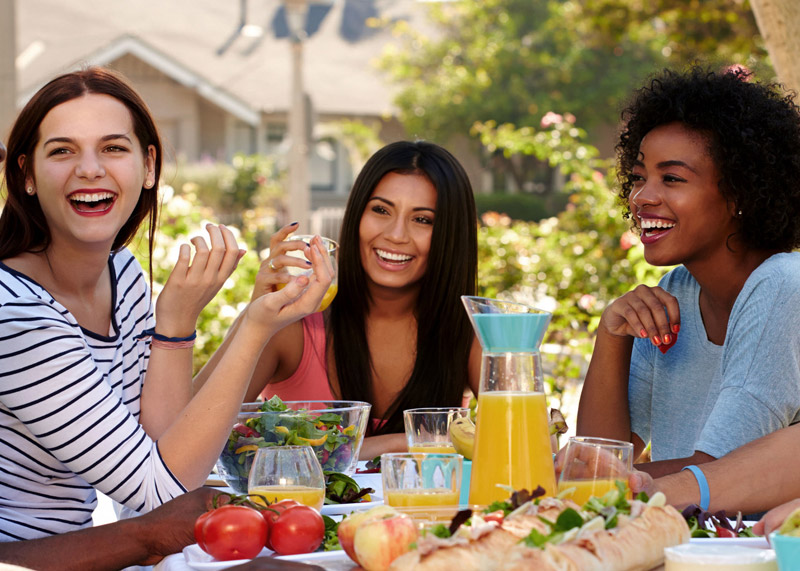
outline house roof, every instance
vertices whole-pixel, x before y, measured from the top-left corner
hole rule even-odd
[[[282,0],[140,0],[132,1],[86,0],[19,0],[17,5],[17,82],[22,102],[54,75],[88,64],[106,64],[127,53],[133,54],[180,83],[197,89],[203,96],[248,123],[256,123],[259,112],[284,113],[289,107],[291,79],[291,52]],[[424,6],[415,0],[335,0],[327,5],[312,5],[307,22],[308,37],[304,43],[304,83],[318,114],[376,116],[392,114],[394,88],[374,65],[374,59],[393,38],[389,29],[370,27],[366,22],[372,18],[405,19],[418,24],[424,21]],[[233,34],[242,23],[248,24],[243,34]],[[246,7],[246,21],[242,21],[242,7]],[[261,28],[261,36],[247,35]]]

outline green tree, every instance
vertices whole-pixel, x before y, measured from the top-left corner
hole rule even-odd
[[[545,0],[485,0],[481,2],[463,1],[431,4],[430,18],[439,32],[431,37],[401,21],[396,30],[405,43],[390,49],[380,59],[380,67],[402,88],[396,100],[406,130],[432,140],[445,141],[456,135],[466,135],[474,123],[492,121],[534,128],[546,112],[572,113],[588,131],[616,124],[621,101],[647,76],[663,66],[684,66],[687,62],[738,63],[763,69],[766,55],[748,4],[742,0]],[[491,164],[515,179],[518,189],[537,177],[552,175],[552,170],[541,171],[540,161],[524,157],[513,160],[489,152]],[[551,187],[550,180],[544,180],[543,188]]]

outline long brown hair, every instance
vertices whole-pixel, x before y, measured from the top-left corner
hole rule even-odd
[[[56,106],[90,93],[110,95],[124,104],[131,114],[134,132],[144,152],[151,144],[155,149],[155,180],[152,189],[142,188],[139,200],[132,213],[115,238],[111,251],[117,251],[130,243],[144,220],[149,218],[149,260],[151,260],[158,217],[158,187],[162,162],[162,147],[157,128],[147,106],[142,99],[120,74],[104,68],[91,67],[84,70],[68,73],[55,78],[39,90],[23,108],[12,128],[8,141],[8,153],[5,172],[7,194],[5,207],[0,215],[0,260],[26,252],[38,252],[46,250],[51,241],[51,233],[37,197],[25,193],[25,178],[32,176],[34,151],[40,137],[40,125],[48,113]],[[24,165],[20,165],[20,157],[24,157]]]
[[[369,303],[366,278],[359,251],[359,225],[371,193],[383,177],[389,173],[418,174],[427,177],[437,191],[436,211],[426,272],[422,279],[416,306],[417,328],[417,355],[411,376],[385,414],[386,421],[376,433],[403,432],[402,410],[424,406],[459,406],[468,380],[468,360],[473,338],[473,331],[460,299],[460,295],[474,295],[477,282],[477,216],[471,184],[462,166],[446,149],[432,143],[399,141],[383,147],[369,159],[355,181],[345,212],[340,235],[339,290],[331,305],[329,332],[332,339],[337,376],[342,399],[375,401],[372,386],[372,361],[366,337],[366,318]]]

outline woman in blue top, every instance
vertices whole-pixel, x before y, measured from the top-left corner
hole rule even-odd
[[[800,253],[791,252],[800,245],[800,114],[792,98],[775,86],[751,82],[747,71],[733,69],[717,73],[697,68],[683,74],[665,71],[640,90],[623,113],[623,129],[617,146],[622,198],[634,227],[640,234],[647,262],[659,266],[678,266],[664,277],[657,288],[640,285],[608,306],[601,317],[594,353],[581,396],[577,433],[633,441],[636,457],[650,441],[653,462],[639,466],[656,477],[717,458],[753,440],[800,420]]]

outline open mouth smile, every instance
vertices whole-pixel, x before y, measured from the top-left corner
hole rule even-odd
[[[99,192],[75,192],[68,197],[73,209],[80,213],[104,213],[111,209],[116,198],[114,193],[107,191]]]
[[[642,242],[646,244],[650,243],[659,238],[670,230],[676,225],[675,222],[669,220],[653,218],[640,218],[639,223],[642,233]]]
[[[407,263],[411,261],[414,257],[409,255],[389,252],[381,249],[375,249],[375,252],[381,261],[387,264],[402,265]]]

